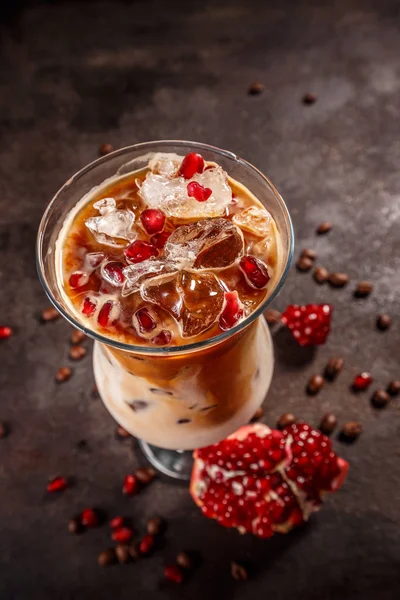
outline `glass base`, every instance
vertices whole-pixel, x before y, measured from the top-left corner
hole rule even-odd
[[[147,459],[155,469],[168,476],[179,480],[190,481],[193,463],[193,452],[189,450],[170,450],[161,448],[151,445],[144,441],[139,439],[138,442],[143,453]]]

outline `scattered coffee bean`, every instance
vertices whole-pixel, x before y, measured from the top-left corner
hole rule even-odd
[[[277,422],[277,428],[281,430],[295,423],[296,423],[297,419],[294,414],[290,413],[283,413]]]
[[[67,381],[71,376],[72,374],[72,370],[68,367],[62,367],[58,369],[58,370],[55,377],[56,381],[60,383]]]
[[[315,103],[317,99],[317,97],[315,94],[311,93],[305,93],[302,98],[302,100],[303,104],[307,105],[311,105]]]
[[[129,545],[128,546],[128,551],[131,558],[134,561],[138,560],[140,557],[139,545],[138,543],[134,543]]]
[[[394,380],[390,382],[387,388],[388,393],[392,396],[395,396],[399,394],[400,392],[400,380]]]
[[[305,272],[309,271],[312,267],[313,265],[313,260],[309,258],[304,256],[299,258],[296,263],[296,267],[298,271]]]
[[[83,531],[83,527],[79,517],[74,517],[69,520],[68,525],[68,529],[69,533],[74,534],[78,534],[82,532]]]
[[[335,273],[330,273],[328,277],[328,281],[332,287],[341,288],[345,287],[348,283],[349,281],[349,277],[346,273],[334,272]]]
[[[183,551],[177,555],[176,560],[177,564],[184,569],[189,570],[193,568],[193,562],[191,558],[188,553],[187,553]]]
[[[128,563],[130,559],[130,555],[128,547],[128,545],[124,544],[118,544],[115,548],[115,552],[117,559],[120,564],[126,564]]]
[[[131,528],[127,527],[121,527],[119,528],[114,530],[111,535],[112,540],[119,543],[120,544],[126,544],[131,541],[131,540],[133,536],[133,532]]]
[[[70,359],[75,360],[79,360],[83,358],[86,355],[87,351],[83,346],[79,345],[75,345],[70,348],[69,355]]]
[[[263,417],[264,413],[264,409],[261,407],[259,407],[254,414],[251,420],[251,422],[253,422],[257,421]]]
[[[323,222],[318,226],[317,230],[317,234],[322,235],[327,233],[331,230],[333,225],[332,224],[331,222]]]
[[[341,432],[341,437],[347,441],[353,441],[357,439],[363,430],[362,426],[359,422],[355,421],[347,422],[343,425]]]
[[[261,82],[257,81],[251,84],[248,89],[248,94],[251,95],[259,95],[264,91],[265,87]]]
[[[248,579],[248,575],[247,571],[244,566],[236,562],[232,562],[231,565],[231,574],[233,578],[237,581],[245,581]]]
[[[277,311],[272,309],[269,309],[265,311],[264,315],[266,320],[268,324],[274,324],[280,322],[281,317],[281,313]]]
[[[324,375],[327,380],[332,381],[339,375],[343,368],[344,362],[343,358],[339,357],[331,357],[324,369]]]
[[[149,519],[147,523],[147,530],[148,534],[153,536],[157,535],[162,532],[165,528],[165,522],[162,518],[158,517],[154,517],[150,519]]]
[[[116,429],[116,433],[117,437],[124,439],[131,437],[132,437],[130,433],[123,428],[122,426],[118,425]]]
[[[56,308],[51,306],[43,310],[41,314],[41,318],[42,322],[46,322],[53,321],[59,318],[60,314]]]
[[[114,148],[113,147],[110,143],[103,143],[99,148],[99,154],[100,156],[104,156],[112,152]]]
[[[326,414],[325,414],[321,421],[319,428],[321,432],[327,435],[331,434],[337,426],[337,420],[336,416],[332,413],[328,413]]]
[[[372,404],[376,408],[382,408],[386,407],[390,400],[390,396],[389,393],[384,390],[376,390],[371,399]]]
[[[98,557],[98,562],[99,566],[104,567],[114,564],[116,561],[116,554],[114,548],[108,548],[108,549],[100,553]]]
[[[155,478],[157,474],[155,470],[151,467],[141,467],[137,469],[136,468],[135,474],[136,478],[144,485],[148,484]]]
[[[85,340],[86,336],[84,333],[76,329],[72,332],[71,337],[71,342],[73,345],[78,344],[79,344]]]
[[[313,395],[317,394],[322,388],[324,386],[325,380],[321,375],[313,375],[309,380],[307,384],[307,388],[306,389],[308,394]]]
[[[0,439],[5,438],[9,433],[9,428],[7,424],[3,422],[0,422]]]
[[[386,314],[382,314],[377,317],[376,325],[379,330],[384,331],[388,329],[391,326],[392,320],[390,316]]]
[[[364,298],[368,296],[369,296],[373,289],[373,284],[370,282],[366,281],[362,281],[357,284],[357,286],[354,291],[354,296],[357,298]]]
[[[320,284],[324,283],[328,280],[329,274],[328,270],[321,266],[317,266],[319,267],[316,267],[313,273],[313,277],[316,282]]]
[[[183,579],[183,574],[181,570],[178,565],[166,565],[164,568],[164,575],[166,579],[173,582],[178,584],[182,583]]]
[[[153,547],[154,545],[154,537],[151,535],[145,535],[142,539],[139,544],[139,548],[140,554],[145,555],[149,553]]]
[[[303,249],[301,253],[300,257],[304,257],[308,258],[313,261],[316,259],[317,255],[316,251],[312,249]]]

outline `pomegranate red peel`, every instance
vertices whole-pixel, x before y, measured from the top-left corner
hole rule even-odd
[[[250,532],[261,538],[271,537],[275,532],[286,533],[295,526],[307,521],[311,514],[319,509],[325,493],[338,490],[342,485],[348,471],[348,463],[333,453],[330,440],[320,432],[301,422],[279,431],[273,430],[260,423],[245,426],[221,442],[195,451],[190,491],[195,502],[207,517],[215,519],[223,526],[237,528],[241,533]]]

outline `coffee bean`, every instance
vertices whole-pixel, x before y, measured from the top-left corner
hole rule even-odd
[[[234,561],[232,562],[231,563],[231,574],[233,578],[237,581],[245,581],[248,579],[248,575],[247,571],[244,566]]]
[[[248,89],[248,94],[251,95],[259,95],[264,91],[265,87],[261,82],[257,81],[251,84]]]
[[[124,544],[117,544],[115,548],[115,552],[117,559],[120,564],[126,564],[128,563],[130,559],[130,555],[128,547],[128,545]]]
[[[114,150],[113,146],[109,143],[103,143],[99,148],[99,154],[100,156],[104,156],[110,153]]]
[[[349,441],[355,441],[363,431],[362,425],[356,421],[351,421],[345,423],[342,428],[341,432],[341,436],[344,440]]]
[[[357,284],[357,286],[354,291],[354,296],[357,298],[364,298],[368,296],[369,296],[373,289],[373,284],[370,282],[366,281],[362,281]]]
[[[165,528],[165,522],[162,518],[158,517],[154,517],[150,519],[149,519],[147,523],[147,530],[148,534],[153,535],[151,536],[157,535],[162,532]]]
[[[336,416],[332,413],[329,413],[325,414],[321,421],[319,428],[321,432],[327,435],[331,434],[336,427],[337,425],[337,420]]]
[[[148,408],[149,404],[149,403],[143,400],[132,400],[129,404],[130,408],[135,412],[139,412],[144,410]]]
[[[81,521],[79,517],[74,517],[69,520],[68,525],[68,529],[69,533],[74,534],[78,534],[82,532],[83,531],[83,527]]]
[[[277,422],[277,428],[279,429],[283,429],[297,422],[296,416],[291,413],[283,413]]]
[[[338,376],[342,369],[344,364],[343,358],[339,357],[331,357],[324,369],[324,375],[327,380],[333,381]]]
[[[378,408],[382,408],[386,407],[390,400],[390,396],[389,393],[383,390],[376,390],[371,399],[371,401],[374,407]]]
[[[322,388],[324,386],[325,380],[321,375],[313,375],[309,380],[307,384],[307,388],[306,389],[308,394],[313,395],[317,394]]]
[[[313,264],[313,260],[309,258],[304,256],[299,258],[296,263],[296,267],[298,271],[304,272],[308,271],[312,268]]]
[[[272,309],[269,309],[265,311],[264,315],[266,320],[268,324],[274,324],[280,322],[281,314],[281,313],[277,311]]]
[[[251,422],[253,422],[257,421],[263,417],[264,413],[264,409],[261,407],[259,407],[254,414],[251,420]]]
[[[394,380],[390,382],[387,388],[388,393],[392,396],[395,396],[399,394],[400,392],[400,380]]]
[[[313,261],[316,259],[317,255],[316,251],[315,251],[312,249],[303,249],[301,253],[300,257],[304,257],[308,258]]]
[[[143,467],[145,468],[140,468],[136,469],[135,474],[136,478],[144,485],[148,484],[155,478],[157,474],[155,470],[151,467]]]
[[[56,308],[51,306],[43,310],[41,314],[41,318],[42,322],[46,322],[53,321],[59,318],[60,314]]]
[[[75,345],[70,348],[69,355],[70,359],[75,360],[79,360],[83,358],[86,355],[87,351],[83,346],[79,345]]]
[[[187,570],[189,570],[193,568],[193,562],[191,558],[188,553],[182,551],[177,555],[176,560],[177,564],[181,567]]]
[[[336,272],[334,273],[330,273],[328,279],[329,282],[331,286],[338,288],[340,288],[344,287],[348,284],[349,280],[349,276],[345,273]]]
[[[327,233],[331,230],[333,225],[332,224],[331,222],[323,222],[318,226],[317,230],[317,234],[322,235]]]
[[[328,270],[321,266],[317,266],[319,267],[316,267],[313,273],[313,277],[316,282],[320,284],[324,283],[328,280],[329,274]]]
[[[56,374],[55,378],[57,382],[61,383],[66,381],[71,377],[72,371],[69,367],[63,367],[59,368]]]
[[[378,315],[376,323],[377,328],[382,331],[386,330],[391,326],[392,320],[390,316],[386,314],[380,314],[382,315]]]
[[[116,429],[116,433],[117,437],[124,439],[131,437],[132,437],[130,433],[121,426],[119,424]]]
[[[83,332],[80,331],[75,329],[72,333],[71,336],[71,343],[74,345],[79,344],[85,340],[86,336]]]
[[[317,97],[315,94],[311,93],[305,93],[302,98],[302,100],[303,104],[307,105],[311,105],[315,103],[317,99]]]
[[[191,419],[186,418],[182,418],[177,420],[177,424],[187,424],[191,422]]]
[[[129,545],[128,546],[128,551],[129,555],[134,562],[140,558],[140,554],[139,547],[138,543],[133,543]]]
[[[116,561],[116,554],[114,548],[109,548],[99,554],[98,558],[98,562],[99,566],[104,567],[108,566],[115,563]]]
[[[0,439],[5,438],[9,433],[9,428],[7,424],[3,422],[0,422]]]

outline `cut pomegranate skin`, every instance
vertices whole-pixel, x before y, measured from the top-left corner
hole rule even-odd
[[[300,346],[307,346],[324,344],[330,332],[331,317],[333,309],[332,305],[326,304],[317,305],[315,304],[302,305],[304,306],[294,305],[289,305],[281,316],[282,323],[287,326]]]
[[[260,423],[245,426],[221,442],[195,451],[190,490],[192,497],[205,516],[215,519],[223,526],[237,528],[241,534],[248,532],[262,538],[269,538],[276,532],[284,533],[308,520],[311,513],[318,510],[322,502],[323,494],[339,489],[344,481],[349,464],[334,453],[329,438],[301,421],[277,432]]]
[[[203,157],[199,154],[193,152],[186,155],[181,164],[179,171],[179,175],[183,176],[186,179],[190,179],[197,173],[202,173],[205,165]]]

